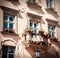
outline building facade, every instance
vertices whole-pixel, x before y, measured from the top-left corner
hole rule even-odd
[[[40,33],[41,31],[45,34],[44,35],[48,34],[51,36],[49,37],[54,37],[58,38],[59,41],[60,39],[60,31],[59,33],[60,29],[60,9],[59,11],[60,7],[59,6],[60,0],[1,0],[0,3],[0,58],[26,58],[26,57],[30,58],[34,58],[34,52],[33,55],[28,52],[28,48],[27,50],[26,47],[29,47],[30,43],[29,45],[30,41],[34,42],[38,42],[43,41],[43,36],[39,35],[39,31]]]

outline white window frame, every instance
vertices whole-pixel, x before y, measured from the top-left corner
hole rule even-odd
[[[36,29],[36,34],[38,30],[38,28],[37,28],[38,24],[34,22],[29,22],[32,23],[32,26],[29,27],[33,29],[33,33],[35,33],[34,30]],[[37,25],[34,29],[34,24],[36,24]]]
[[[52,3],[50,0],[46,0],[47,9],[48,8],[54,8],[54,0],[52,0]]]
[[[8,24],[7,29],[4,29],[4,26],[3,28],[4,32],[6,30],[8,30],[8,33],[10,31],[9,24],[12,23],[14,27],[14,17],[13,16],[5,15],[3,15],[9,17],[7,18],[9,19],[2,21],[5,22]],[[10,21],[9,18],[12,17],[13,17],[13,21]],[[11,28],[12,30],[14,29],[12,28]],[[4,17],[3,18],[4,20]],[[4,23],[3,22],[3,24],[4,24]]]
[[[49,25],[48,26],[48,32],[50,33],[51,37],[54,37],[55,35],[55,26]],[[51,34],[54,33],[54,35]],[[49,29],[50,26],[50,31]],[[54,28],[53,30],[51,29]]]

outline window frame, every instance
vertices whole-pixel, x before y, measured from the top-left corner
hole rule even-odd
[[[30,24],[30,28],[34,29],[33,30],[33,33],[37,34],[38,27],[37,29],[38,24],[34,22],[29,22],[32,23],[32,27]],[[36,27],[34,27],[34,24],[36,24]]]
[[[10,55],[12,55],[13,57],[14,58],[15,46],[7,46],[7,45],[2,45],[2,57],[4,57],[3,55],[5,55],[7,58],[9,58]],[[9,50],[14,51],[10,53]],[[4,50],[4,49],[6,49]],[[5,51],[5,50],[7,50]],[[4,52],[4,53],[3,53]]]
[[[14,17],[9,15],[4,15],[3,18],[3,31],[14,33],[13,27],[14,25],[14,21]],[[4,23],[7,23],[8,24],[6,28],[4,28]],[[4,16],[8,17],[7,20],[4,20]],[[10,16],[11,17],[13,18],[13,21],[10,20]],[[12,24],[13,26],[11,28],[10,24]]]
[[[36,3],[36,0],[28,0],[28,2],[32,3]]]
[[[53,3],[54,5],[53,0],[51,2],[50,0],[46,0],[47,9],[48,8],[53,8]]]
[[[52,38],[53,37],[55,36],[55,26],[49,25],[48,23],[48,31]],[[50,31],[49,29],[50,26]],[[53,34],[54,32],[54,36]]]

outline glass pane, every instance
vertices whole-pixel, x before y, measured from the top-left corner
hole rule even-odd
[[[52,30],[56,29],[54,28],[56,27],[52,27]]]
[[[32,0],[29,0],[29,2],[32,2]]]
[[[37,31],[38,30],[34,29],[33,33],[37,33]]]
[[[34,23],[34,28],[38,27],[36,26],[38,25]]]
[[[33,24],[31,23],[33,22],[30,22],[30,26],[31,28]]]
[[[9,58],[14,58],[14,55],[13,54],[9,54]]]
[[[48,30],[50,30],[50,27],[48,25]]]
[[[52,7],[52,0],[46,0],[47,6],[48,8]]]
[[[14,49],[11,47],[10,46],[8,52],[10,53],[14,53]]]
[[[40,52],[35,52],[36,56],[36,57],[40,57]]]
[[[8,16],[4,16],[4,20],[8,20]]]
[[[13,23],[9,23],[9,28],[13,28]]]
[[[12,47],[10,47],[8,48],[9,58],[14,58],[14,49],[16,48]]]
[[[3,58],[7,58],[7,54],[4,54],[3,52],[2,57]]]
[[[3,46],[2,52],[5,54],[7,54],[8,50],[8,47],[7,46]]]
[[[3,28],[7,28],[8,27],[8,23],[6,22],[3,23]]]
[[[8,47],[6,46],[2,46],[2,58],[7,58]]]
[[[9,17],[9,21],[13,21],[13,17]]]
[[[53,38],[55,33],[53,32],[52,32],[52,36]]]

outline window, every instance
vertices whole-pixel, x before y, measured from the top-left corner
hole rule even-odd
[[[14,17],[6,15],[4,15],[3,19],[4,17],[3,22],[3,31],[12,32],[13,32],[13,26],[14,24],[13,20],[14,22]]]
[[[2,48],[2,58],[14,58],[14,53],[15,47],[11,46],[7,46],[3,45]]]
[[[32,29],[33,25],[32,22],[30,22],[30,26]]]
[[[31,22],[30,23],[30,28],[34,29],[33,30],[33,34],[34,32],[36,35],[37,31],[37,23]]]
[[[46,0],[47,8],[52,8],[53,6],[53,0]]]
[[[28,0],[29,2],[33,3],[37,2],[34,0]]]
[[[55,31],[55,26],[48,25],[48,30],[52,38],[53,36],[54,38],[55,33],[54,29]]]

